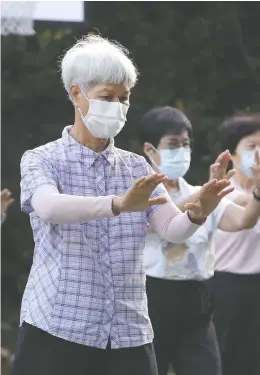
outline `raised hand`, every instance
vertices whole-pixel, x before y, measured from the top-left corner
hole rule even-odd
[[[186,203],[184,206],[185,209],[189,210],[190,217],[195,220],[202,220],[206,218],[218,205],[220,203],[221,199],[234,190],[234,188],[230,187],[230,181],[226,180],[226,179],[218,181],[214,179],[203,185],[203,186],[196,201],[193,203]]]
[[[161,197],[150,199],[151,195],[155,188],[161,183],[165,181],[168,178],[163,174],[155,173],[147,177],[142,177],[135,181],[130,189],[121,197],[115,197],[113,200],[113,210],[115,214],[120,214],[120,212],[133,211],[143,211],[150,207],[154,205],[158,205],[163,204],[167,202],[167,198]]]
[[[225,150],[227,151],[221,153],[217,158],[215,162],[215,163],[210,166],[210,176],[209,180],[218,179],[216,180],[221,180],[225,179],[229,180],[235,173],[237,169],[232,169],[227,172],[228,163],[229,163],[231,155],[230,154],[228,150]]]
[[[12,199],[12,193],[7,189],[5,189],[1,191],[1,215],[6,214],[7,211],[10,206],[14,201],[13,197]]]

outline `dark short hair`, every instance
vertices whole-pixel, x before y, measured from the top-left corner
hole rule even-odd
[[[141,128],[140,135],[142,143],[149,142],[155,146],[153,147],[157,147],[162,137],[168,134],[180,134],[187,130],[190,137],[192,132],[192,127],[191,123],[183,112],[174,107],[166,106],[164,107],[160,107],[149,110],[143,117],[141,123]]]
[[[260,130],[260,112],[255,114],[242,114],[237,116],[231,117],[224,121],[220,128],[221,149],[224,150],[228,149],[231,154],[235,154],[236,149],[239,143],[242,139],[255,133]]]

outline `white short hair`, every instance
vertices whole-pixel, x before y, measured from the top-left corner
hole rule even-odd
[[[138,72],[134,64],[128,56],[128,50],[118,43],[113,41],[113,42],[96,35],[88,35],[77,41],[75,45],[67,51],[61,61],[61,67],[62,79],[65,89],[69,93],[72,84],[77,84],[84,88],[87,90],[92,88],[99,84],[124,84],[131,89],[137,83]]]

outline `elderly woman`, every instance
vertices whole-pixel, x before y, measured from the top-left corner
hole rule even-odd
[[[191,237],[230,190],[228,181],[213,180],[204,185],[197,204],[189,204],[189,210],[182,214],[170,199],[162,183],[166,175],[154,173],[143,157],[116,148],[113,139],[124,126],[129,105],[130,92],[137,80],[137,71],[123,47],[96,36],[89,36],[77,42],[64,56],[61,66],[64,86],[75,108],[75,125],[65,127],[60,139],[24,153],[21,163],[21,206],[23,211],[30,215],[35,244],[34,260],[22,302],[20,331],[13,375],[104,375],[157,375],[157,368],[152,344],[153,333],[148,315],[145,287],[145,273],[143,263],[143,251],[148,223],[163,238],[170,242],[182,242]]]

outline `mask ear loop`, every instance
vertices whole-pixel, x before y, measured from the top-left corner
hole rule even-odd
[[[159,167],[159,165],[153,160],[152,156],[148,156],[148,157],[151,162],[156,168],[157,171]],[[160,154],[160,153],[153,145],[152,147],[154,151],[155,152],[156,152]]]
[[[79,103],[75,103],[75,105],[77,108],[81,116],[81,117],[83,121],[84,117],[85,117],[88,115],[84,116],[83,114],[78,104]],[[90,102],[90,101],[86,94],[84,93],[83,89],[79,86],[80,91],[81,93],[88,102],[89,104]]]

